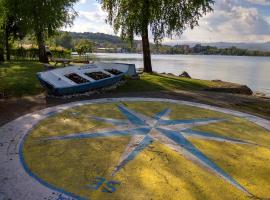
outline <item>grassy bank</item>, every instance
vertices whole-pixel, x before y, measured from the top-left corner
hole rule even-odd
[[[134,92],[161,91],[173,91],[182,90],[197,91],[207,89],[205,88],[217,87],[221,84],[220,83],[204,80],[193,79],[183,78],[158,74],[145,74],[145,73],[140,76],[140,80],[128,80],[126,84],[117,90],[120,92]]]
[[[111,91],[110,94],[104,94],[104,97],[110,96],[115,97],[123,95],[129,95],[126,93],[132,93],[136,95],[140,95],[143,92],[151,97],[152,92],[159,95],[158,97],[185,99],[181,93],[186,93],[182,91],[193,91],[187,96],[183,95],[188,99],[193,99],[203,103],[234,109],[259,115],[263,117],[270,118],[270,104],[269,100],[250,96],[233,96],[229,94],[203,93],[197,92],[208,88],[219,87],[226,87],[223,82],[217,82],[182,78],[157,74],[142,74],[140,80],[127,80],[127,83],[119,88],[115,91]],[[13,62],[0,65],[0,100],[5,100],[0,102],[0,110],[6,109],[6,113],[11,112],[15,109],[17,113],[21,109],[31,110],[35,103],[39,109],[44,107],[47,102],[42,94],[40,99],[38,99],[34,96],[45,92],[41,86],[35,74],[43,70],[42,64],[35,62]],[[22,97],[24,96],[30,96],[23,98],[14,98],[15,101],[9,98],[11,97]],[[168,97],[164,96],[165,93],[174,95]],[[50,103],[54,103],[55,100],[50,100]],[[93,96],[89,98],[96,98]],[[32,99],[30,102],[28,98]],[[60,103],[65,103],[64,101]]]
[[[35,95],[40,93],[44,91],[37,80],[36,73],[43,70],[42,64],[35,62],[11,62],[0,65],[0,96],[11,97],[19,97],[29,95]],[[187,90],[202,90],[206,88],[212,87],[216,87],[218,83],[202,80],[198,80],[182,78],[165,76],[157,74],[142,74],[140,80],[128,80],[126,84],[117,90],[117,92],[131,92],[164,91]]]

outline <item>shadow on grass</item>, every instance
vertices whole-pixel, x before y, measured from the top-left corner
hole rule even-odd
[[[1,65],[0,66],[0,98],[3,97],[7,97],[11,96],[20,97],[26,95],[33,95],[38,94],[43,91],[36,77],[36,73],[42,71],[43,69],[42,64],[41,64],[37,62],[24,61],[20,62],[7,62]]]

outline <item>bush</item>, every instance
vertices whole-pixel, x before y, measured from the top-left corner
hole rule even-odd
[[[70,58],[71,56],[71,50],[64,49],[54,48],[55,49],[50,49],[51,53],[52,53],[53,57],[58,58]]]
[[[11,57],[15,60],[38,60],[39,56],[39,53],[38,48],[32,48],[28,49],[22,48],[14,48],[16,49],[11,49]],[[64,49],[55,48],[50,50],[53,56],[53,57],[60,58],[70,58],[71,56],[71,51]]]

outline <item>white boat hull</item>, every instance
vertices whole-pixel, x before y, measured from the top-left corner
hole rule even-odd
[[[69,94],[86,92],[87,91],[104,87],[114,84],[123,78],[124,75],[131,76],[135,76],[136,72],[135,65],[128,64],[114,63],[95,63],[81,66],[72,66],[53,70],[44,72],[40,72],[37,74],[38,78],[43,86],[47,89],[49,93],[56,95],[64,95]]]

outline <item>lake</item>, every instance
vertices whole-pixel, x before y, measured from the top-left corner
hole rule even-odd
[[[164,72],[179,75],[183,71],[187,71],[193,78],[209,80],[218,80],[216,79],[247,85],[254,91],[260,91],[270,96],[270,57],[250,57],[228,56],[222,56],[190,55],[152,55],[152,62],[153,70],[160,73]],[[105,53],[99,53],[94,56],[104,62],[118,62],[135,64],[137,68],[143,68],[142,54],[127,54]]]

